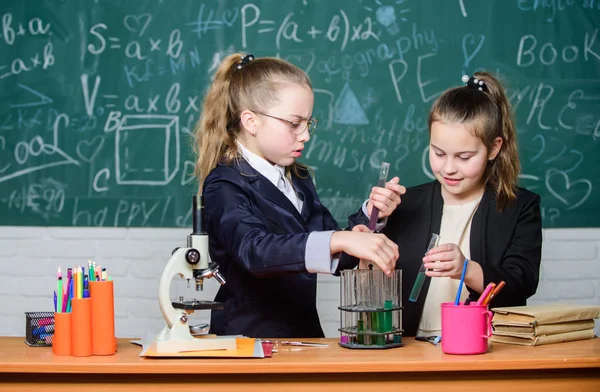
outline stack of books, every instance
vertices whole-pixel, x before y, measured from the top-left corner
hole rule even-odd
[[[494,330],[491,338],[492,342],[532,346],[588,339],[594,338],[594,319],[600,318],[600,306],[579,305],[563,303],[540,305],[493,308],[494,315],[492,321]]]

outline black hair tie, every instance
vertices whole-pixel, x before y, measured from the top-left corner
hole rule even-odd
[[[254,55],[250,54],[247,54],[242,57],[241,61],[236,67],[238,70],[250,63],[255,58]]]
[[[462,77],[462,81],[469,87],[478,89],[480,91],[488,92],[486,84],[481,80],[480,80],[473,76],[469,77],[468,75],[463,75]]]

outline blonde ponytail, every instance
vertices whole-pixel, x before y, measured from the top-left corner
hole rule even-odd
[[[516,128],[512,108],[505,93],[505,91],[499,80],[490,73],[486,72],[478,72],[473,75],[485,83],[487,89],[487,93],[496,104],[498,113],[496,122],[493,126],[494,132],[486,132],[482,130],[484,142],[489,150],[493,141],[497,136],[501,137],[503,141],[501,149],[495,158],[490,164],[487,172],[486,181],[487,186],[494,190],[497,194],[497,206],[498,210],[502,210],[516,199],[516,185],[520,168],[520,164],[516,136]]]
[[[234,115],[231,111],[230,96],[231,71],[239,61],[241,54],[230,56],[223,61],[215,74],[213,82],[204,99],[202,109],[202,114],[195,127],[195,150],[197,157],[195,172],[199,182],[199,193],[201,193],[205,178],[216,166],[221,158],[230,159],[236,154],[234,128],[231,123],[235,121]]]

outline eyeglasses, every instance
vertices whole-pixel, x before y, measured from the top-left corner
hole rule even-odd
[[[278,120],[287,124],[290,126],[290,132],[295,135],[299,135],[303,133],[307,128],[310,135],[312,134],[317,127],[318,121],[316,118],[311,117],[307,119],[299,119],[295,121],[291,121],[281,118],[264,113],[260,112],[255,112],[258,114]]]

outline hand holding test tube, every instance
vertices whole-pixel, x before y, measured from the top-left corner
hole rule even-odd
[[[378,181],[377,186],[385,188],[386,184],[387,177],[389,172],[390,163],[386,162],[382,162]],[[379,215],[379,209],[373,205],[371,213],[368,226],[371,231],[375,231],[376,225]]]
[[[410,294],[409,299],[410,301],[415,302],[417,301],[419,295],[426,276],[426,269],[423,262],[422,263],[418,274]],[[427,249],[425,255],[430,250],[438,246],[439,240],[440,238],[438,234],[432,232],[432,235]]]
[[[380,187],[385,187],[386,182],[389,171],[390,163],[386,162],[382,162],[378,181],[377,186]],[[373,232],[375,231],[377,222],[379,215],[379,209],[373,205],[370,216],[368,228]],[[373,264],[369,262],[368,266],[369,270],[373,268]]]

